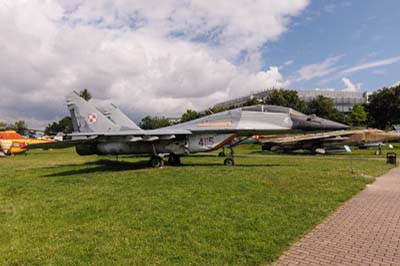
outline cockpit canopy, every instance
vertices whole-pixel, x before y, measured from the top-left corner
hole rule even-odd
[[[304,114],[297,111],[291,108],[281,106],[269,105],[255,105],[251,106],[243,107],[241,109],[244,111],[261,112],[280,113],[292,114],[301,116],[305,116]]]

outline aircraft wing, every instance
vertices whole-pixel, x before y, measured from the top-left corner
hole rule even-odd
[[[95,132],[73,133],[68,136],[77,137],[85,137],[83,136],[90,137],[96,136],[101,137],[99,136],[106,137],[127,137],[131,136],[132,137],[153,136],[179,135],[191,135],[192,133],[191,131],[183,129],[153,129],[155,130],[137,131],[127,131],[105,132]]]
[[[156,130],[138,131],[130,131],[108,132],[98,132],[76,133],[69,134],[68,136],[74,138],[71,140],[59,141],[55,142],[45,143],[31,144],[26,147],[29,149],[61,149],[75,146],[80,144],[96,142],[103,142],[117,140],[121,141],[134,142],[150,142],[160,140],[165,140],[174,139],[178,135],[191,135],[192,131],[176,129],[172,130],[162,129],[154,129]]]

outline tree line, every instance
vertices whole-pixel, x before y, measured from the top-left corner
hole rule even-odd
[[[28,130],[28,128],[26,122],[23,120],[19,120],[12,123],[8,123],[0,121],[0,131],[8,130],[12,130],[15,131],[20,134],[25,134]]]

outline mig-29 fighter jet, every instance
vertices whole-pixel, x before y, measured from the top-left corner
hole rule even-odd
[[[46,144],[29,145],[29,149],[40,148],[63,148],[75,146],[78,155],[94,155],[146,154],[151,155],[149,163],[150,167],[160,167],[164,164],[163,155],[169,154],[169,165],[180,165],[180,155],[216,150],[224,146],[228,145],[231,151],[231,156],[224,161],[224,165],[234,165],[233,143],[238,144],[237,138],[243,139],[256,135],[261,135],[283,133],[294,131],[323,131],[345,129],[349,126],[332,121],[320,118],[314,115],[307,116],[290,108],[268,105],[258,105],[239,108],[210,115],[194,120],[175,125],[153,130],[142,130],[118,109],[114,107],[103,113],[74,92],[67,96],[67,105],[71,114],[74,132],[70,134],[71,140]]]

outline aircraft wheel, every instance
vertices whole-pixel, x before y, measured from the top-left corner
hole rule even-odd
[[[221,157],[225,157],[225,153],[222,151],[220,152],[219,152],[218,156]]]
[[[180,165],[181,163],[180,157],[178,155],[171,153],[169,156],[168,161],[169,165],[176,166]]]
[[[229,166],[233,166],[234,165],[234,161],[233,158],[226,158],[224,161],[224,165]]]
[[[163,166],[164,164],[163,158],[158,156],[154,156],[150,158],[149,165],[153,168],[159,168]]]

